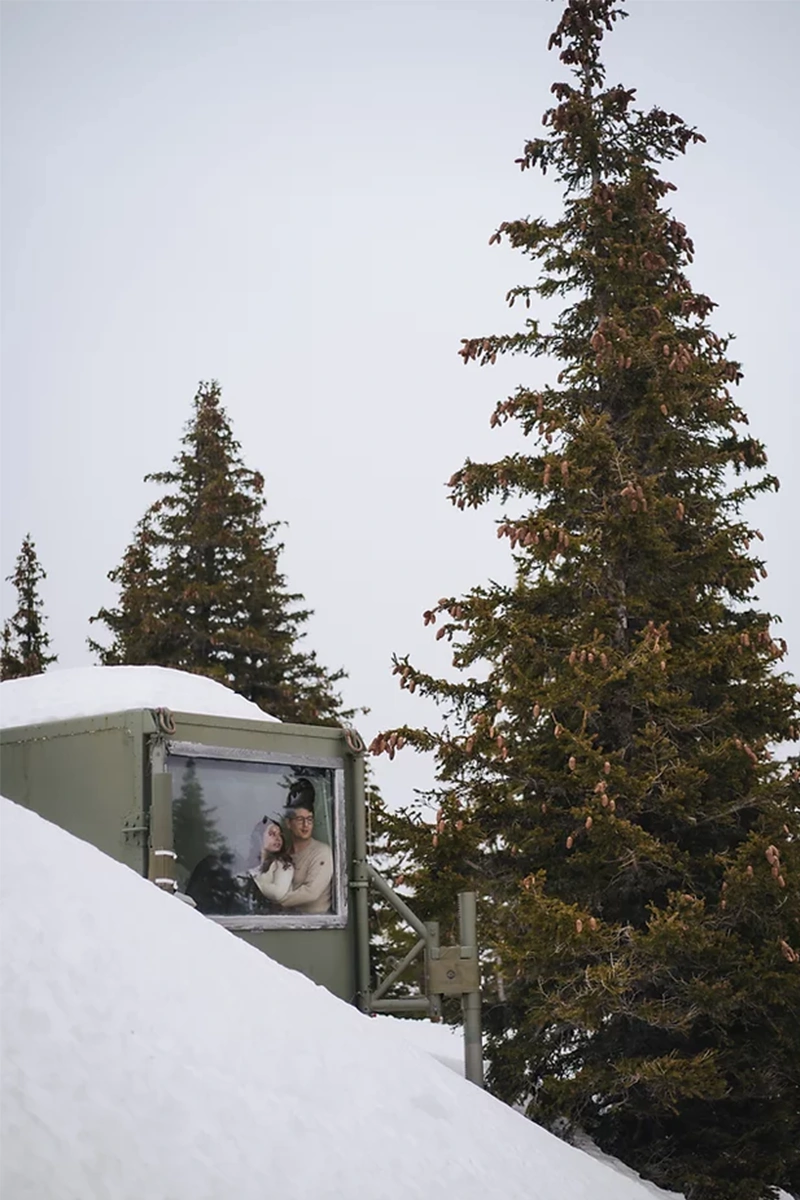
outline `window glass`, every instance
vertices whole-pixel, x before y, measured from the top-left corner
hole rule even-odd
[[[326,767],[203,758],[172,753],[166,762],[172,777],[174,843],[178,889],[193,900],[200,912],[217,917],[289,916],[320,916],[336,913],[334,771]]]

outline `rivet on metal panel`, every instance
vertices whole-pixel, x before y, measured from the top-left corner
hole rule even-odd
[[[142,823],[142,816],[141,812],[137,811],[126,817],[123,823],[122,829],[123,839],[127,839],[143,835],[148,832],[148,825]]]

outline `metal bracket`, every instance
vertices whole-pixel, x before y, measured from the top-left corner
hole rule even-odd
[[[432,992],[442,995],[461,995],[480,991],[480,976],[478,960],[472,947],[449,946],[440,948],[437,958],[430,957],[428,962],[429,986]],[[469,956],[464,955],[464,951],[468,952]]]

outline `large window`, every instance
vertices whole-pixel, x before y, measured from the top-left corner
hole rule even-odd
[[[172,777],[174,846],[179,889],[205,914],[235,928],[265,928],[284,925],[315,926],[343,925],[346,920],[346,890],[344,876],[343,775],[339,761],[310,758],[290,760],[273,755],[173,742],[166,762]]]

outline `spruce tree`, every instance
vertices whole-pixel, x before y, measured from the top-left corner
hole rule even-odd
[[[407,727],[378,735],[372,752],[393,754],[406,743],[435,755],[438,784],[428,798],[439,806],[433,828],[419,810],[399,815],[394,831],[417,855],[411,878],[424,916],[450,911],[459,888],[476,887],[482,900],[489,1083],[496,1094],[568,1136],[582,1131],[649,1177],[696,1200],[762,1200],[774,1185],[800,1190],[800,788],[796,760],[777,762],[770,747],[798,737],[797,690],[779,667],[786,650],[754,591],[766,570],[746,505],[778,485],[734,395],[743,371],[709,321],[715,304],[688,282],[693,242],[666,202],[674,188],[659,168],[704,138],[672,112],[637,110],[634,90],[607,85],[599,49],[621,12],[614,0],[570,0],[551,39],[573,80],[552,85],[556,104],[544,115],[545,136],[527,141],[518,166],[553,173],[564,195],[558,218],[505,221],[494,233],[539,266],[535,278],[512,287],[506,299],[534,312],[511,334],[464,339],[460,352],[465,363],[491,364],[503,354],[529,355],[554,365],[552,385],[519,388],[495,406],[490,424],[517,430],[514,450],[491,463],[466,462],[449,480],[450,499],[461,510],[501,501],[497,532],[511,550],[512,579],[439,600],[423,616],[453,646],[453,677],[438,678],[396,657],[401,686],[435,698],[446,714],[442,732]],[[550,324],[536,315],[552,297],[564,307]]]
[[[281,719],[314,723],[337,723],[353,714],[343,709],[337,687],[345,672],[327,672],[314,653],[298,647],[311,611],[303,606],[303,595],[290,593],[278,565],[283,546],[277,539],[278,522],[265,522],[264,476],[246,467],[222,403],[219,383],[201,383],[194,400],[194,409],[172,469],[145,477],[167,490],[147,509],[121,562],[108,576],[120,588],[117,606],[102,609],[90,620],[102,622],[114,637],[109,646],[89,641],[103,665],[152,664],[194,671],[219,680]]]
[[[23,540],[13,575],[7,577],[7,581],[12,583],[17,593],[17,609],[13,616],[4,622],[0,655],[0,677],[4,680],[42,674],[51,663],[57,662],[57,656],[47,653],[51,640],[46,631],[42,600],[39,594],[39,586],[46,576],[37,556],[31,537],[28,533]]]
[[[219,833],[214,819],[216,810],[206,802],[202,785],[198,776],[195,761],[189,758],[183,773],[180,791],[175,798],[173,808],[173,837],[179,867],[188,873],[188,869],[209,856],[213,856],[229,867],[233,858],[224,837]]]

